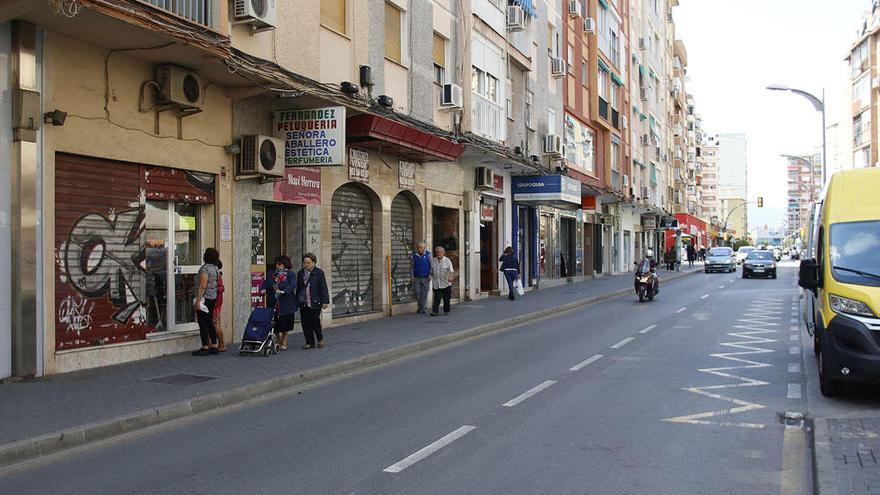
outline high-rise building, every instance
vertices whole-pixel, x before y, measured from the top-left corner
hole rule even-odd
[[[880,36],[880,2],[875,1],[863,19],[856,39],[847,58],[850,68],[852,103],[851,109],[852,125],[852,148],[853,158],[852,163],[854,167],[875,167],[878,162],[878,135],[873,129],[872,123],[877,121],[878,117],[877,105],[878,101],[877,89],[880,83],[877,79],[878,73],[877,63],[878,51],[877,43]]]
[[[702,146],[703,167],[702,167],[700,188],[702,192],[702,200],[703,216],[711,222],[720,222],[725,219],[720,218],[721,210],[718,170],[719,154],[719,137],[716,135],[706,136]]]
[[[791,155],[787,156],[787,222],[786,237],[793,239],[804,236],[808,224],[811,205],[817,198],[821,185],[821,151],[805,156],[797,156]]]

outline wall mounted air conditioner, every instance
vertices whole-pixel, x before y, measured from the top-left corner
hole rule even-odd
[[[568,7],[569,15],[572,17],[580,17],[583,15],[581,11],[582,6],[580,0],[569,0]]]
[[[620,125],[621,129],[625,129],[628,128],[628,122],[627,117],[623,116],[621,116],[620,119]]]
[[[648,88],[640,88],[639,92],[640,96],[641,101],[647,101],[648,99]]]
[[[563,147],[562,136],[555,134],[549,134],[545,136],[544,143],[544,153],[558,157],[563,157]]]
[[[516,5],[512,5],[507,7],[507,25],[508,31],[514,32],[526,30],[526,13],[522,7]]]
[[[204,104],[204,89],[201,79],[196,72],[174,65],[159,65],[156,69],[156,82],[159,88],[158,104],[173,104],[185,110],[200,109]]]
[[[461,109],[463,105],[463,96],[462,89],[459,85],[449,83],[442,85],[442,90],[440,96],[440,107],[446,109]]]
[[[276,4],[277,0],[234,0],[234,24],[251,24],[256,31],[272,29],[277,25],[277,9]]]
[[[584,32],[588,34],[596,34],[596,22],[594,18],[590,17],[586,17],[584,20]]]
[[[285,140],[259,135],[246,135],[241,137],[241,152],[238,156],[238,166],[236,172],[236,178],[250,178],[257,177],[280,178],[284,176],[284,158]]]
[[[475,167],[476,175],[475,188],[483,190],[488,189],[494,189],[494,170],[489,167]]]
[[[562,77],[565,75],[567,67],[565,66],[567,65],[565,60],[559,57],[552,57],[551,60],[551,73],[553,77]]]

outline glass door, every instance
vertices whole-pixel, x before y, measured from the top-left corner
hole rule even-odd
[[[171,232],[173,236],[174,254],[174,294],[175,308],[173,325],[175,330],[197,329],[193,307],[198,288],[197,273],[202,263],[201,231],[200,206],[184,203],[172,203],[173,207],[169,208]]]

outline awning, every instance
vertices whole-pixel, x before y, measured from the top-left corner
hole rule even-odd
[[[605,9],[609,9],[609,6],[606,0],[599,0],[599,2]]]
[[[611,77],[612,81],[619,85],[623,85],[624,84],[620,77],[616,74],[612,72],[611,75]]]
[[[600,58],[598,60],[599,68],[607,72],[610,72],[610,69],[608,65]]]
[[[639,72],[640,78],[644,78],[644,66],[643,64],[639,64]]]
[[[357,144],[359,148],[373,149],[379,152],[386,153],[417,162],[440,161],[455,161],[464,151],[463,145],[444,138],[377,115],[364,114],[348,118],[346,125],[347,129],[347,144]]]

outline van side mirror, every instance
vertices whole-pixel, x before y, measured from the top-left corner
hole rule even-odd
[[[800,261],[799,272],[799,277],[798,282],[799,286],[805,289],[813,290],[820,287],[820,284],[818,271],[819,267],[816,259],[804,259]]]

